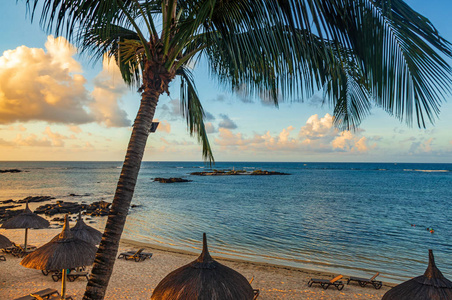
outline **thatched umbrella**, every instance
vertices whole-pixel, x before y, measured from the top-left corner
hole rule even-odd
[[[66,285],[67,269],[90,265],[93,263],[97,249],[93,244],[73,237],[73,236],[69,228],[68,218],[66,214],[63,229],[58,238],[47,243],[25,257],[20,264],[25,267],[41,270],[63,270],[62,283],[62,299],[65,299],[66,291]]]
[[[386,292],[382,299],[383,300],[448,300],[452,299],[452,282],[445,278],[435,264],[432,250],[429,250],[429,263],[424,275],[416,277],[398,285]]]
[[[6,237],[0,234],[0,249],[12,246],[12,242]]]
[[[203,249],[201,255],[194,261],[168,274],[157,286],[152,294],[151,299],[156,300],[196,300],[200,299],[235,300],[251,300],[254,296],[253,290],[246,278],[236,271],[217,262],[210,255],[207,248],[206,235],[204,232],[203,237]]]
[[[83,220],[81,214],[81,212],[79,212],[79,216],[77,222],[74,227],[70,228],[70,230],[75,238],[77,238],[88,242],[94,245],[99,245],[102,238],[102,233],[96,229],[92,227],[87,225]],[[57,239],[59,235],[57,235],[51,240],[56,239]]]
[[[26,206],[23,212],[16,216],[6,221],[2,224],[1,228],[10,229],[14,229],[25,228],[25,232],[24,249],[25,253],[27,251],[27,247],[28,229],[31,228],[36,229],[40,229],[49,227],[50,223],[45,219],[32,212],[28,207],[28,200]]]

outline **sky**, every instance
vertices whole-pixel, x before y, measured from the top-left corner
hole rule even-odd
[[[0,2],[0,104],[0,161],[123,161],[131,132],[131,125],[137,112],[140,98],[138,93],[124,84],[114,63],[104,62],[93,63],[87,55],[80,56],[75,47],[67,43],[63,37],[55,37],[42,31],[37,20],[31,23],[22,0],[10,0]],[[195,81],[206,115],[206,127],[213,152],[216,161],[278,161],[301,162],[395,162],[452,163],[452,96],[448,95],[442,105],[440,114],[434,125],[428,124],[426,130],[408,126],[378,108],[373,108],[371,115],[364,120],[356,132],[338,131],[332,124],[333,108],[317,104],[320,94],[300,102],[281,102],[278,108],[263,101],[232,93],[209,76],[206,66],[202,62],[194,69]],[[179,82],[175,81],[170,87],[170,95],[161,95],[154,120],[161,122],[157,131],[149,136],[144,161],[202,161],[202,152],[196,138],[190,136],[184,118],[180,115],[179,96]],[[452,2],[447,0],[407,0],[408,4],[431,20],[443,37],[452,42],[452,28],[450,18]]]

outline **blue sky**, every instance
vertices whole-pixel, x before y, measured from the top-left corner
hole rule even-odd
[[[26,15],[23,1],[2,1],[0,5],[0,93],[0,160],[123,160],[130,133],[130,125],[137,111],[140,97],[137,93],[124,86],[114,66],[99,62],[93,66],[88,57],[81,57],[59,38],[50,37],[41,30],[36,20],[32,25]],[[217,161],[351,161],[376,162],[452,162],[452,96],[442,106],[440,115],[434,126],[429,125],[427,129],[411,128],[376,108],[356,132],[340,132],[331,126],[332,108],[318,105],[315,97],[300,103],[281,103],[279,108],[229,92],[209,77],[206,66],[201,63],[194,71],[196,84],[205,110],[208,114],[207,127],[212,148]],[[160,98],[155,118],[161,122],[158,131],[150,136],[144,159],[160,161],[175,160],[201,161],[201,149],[195,138],[189,136],[185,123],[179,112],[179,84],[175,81],[170,88],[170,96],[165,95]],[[445,38],[452,42],[452,32],[450,17],[452,2],[441,0],[426,1],[411,0],[406,2],[430,19]],[[9,97],[15,97],[14,108],[1,106]]]

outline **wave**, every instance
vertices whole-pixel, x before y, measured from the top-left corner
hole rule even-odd
[[[419,172],[434,173],[438,172],[439,173],[444,173],[451,172],[451,170],[430,170],[414,169],[403,169],[403,171],[414,172]]]

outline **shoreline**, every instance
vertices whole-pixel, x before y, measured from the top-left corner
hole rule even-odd
[[[385,281],[383,287],[377,291],[371,286],[361,287],[354,283],[347,285],[340,291],[333,287],[324,290],[319,285],[308,287],[307,283],[310,278],[319,278],[330,279],[337,274],[300,268],[283,266],[274,264],[232,259],[214,255],[213,257],[221,263],[239,272],[248,280],[253,279],[252,287],[260,290],[259,300],[270,300],[277,299],[296,300],[300,299],[317,300],[381,299],[384,293],[394,285]],[[128,250],[137,250],[144,247],[146,252],[153,252],[152,258],[138,263],[117,258],[105,299],[113,300],[120,299],[149,299],[154,289],[163,278],[172,271],[196,259],[201,252],[180,250],[124,238],[120,242],[118,254]],[[0,263],[1,268],[10,272],[0,272],[0,299],[13,299],[47,288],[61,289],[61,281],[55,283],[50,276],[45,276],[38,270],[24,268],[19,265],[21,259],[6,254],[7,261]],[[61,229],[47,229],[33,230],[29,231],[29,243],[40,247],[61,231]],[[75,299],[81,299],[85,290],[87,282],[85,278],[79,278],[73,282],[69,282],[67,288],[69,294]],[[23,241],[25,231],[20,229],[10,230],[0,229],[0,234],[6,235],[11,240],[17,243]],[[342,279],[342,283],[346,283],[346,279]],[[343,278],[347,278],[345,273]]]
[[[273,268],[292,271],[307,274],[317,274],[325,276],[329,276],[333,277],[338,275],[338,273],[326,271],[307,268],[290,266],[279,264],[264,262],[246,260],[246,259],[235,258],[225,257],[211,252],[212,257],[217,261],[241,264],[248,265],[256,267]],[[145,248],[150,250],[154,250],[181,255],[191,256],[195,260],[200,254],[202,249],[200,248],[199,252],[191,251],[180,249],[176,249],[169,247],[161,246],[154,244],[146,242],[138,241],[126,238],[121,238],[120,243],[125,246],[128,246],[138,248]],[[384,285],[389,287],[393,287],[399,284],[395,283],[386,281],[380,279]],[[348,274],[342,274],[347,278],[351,276]],[[363,270],[366,271],[371,271],[367,270]]]

